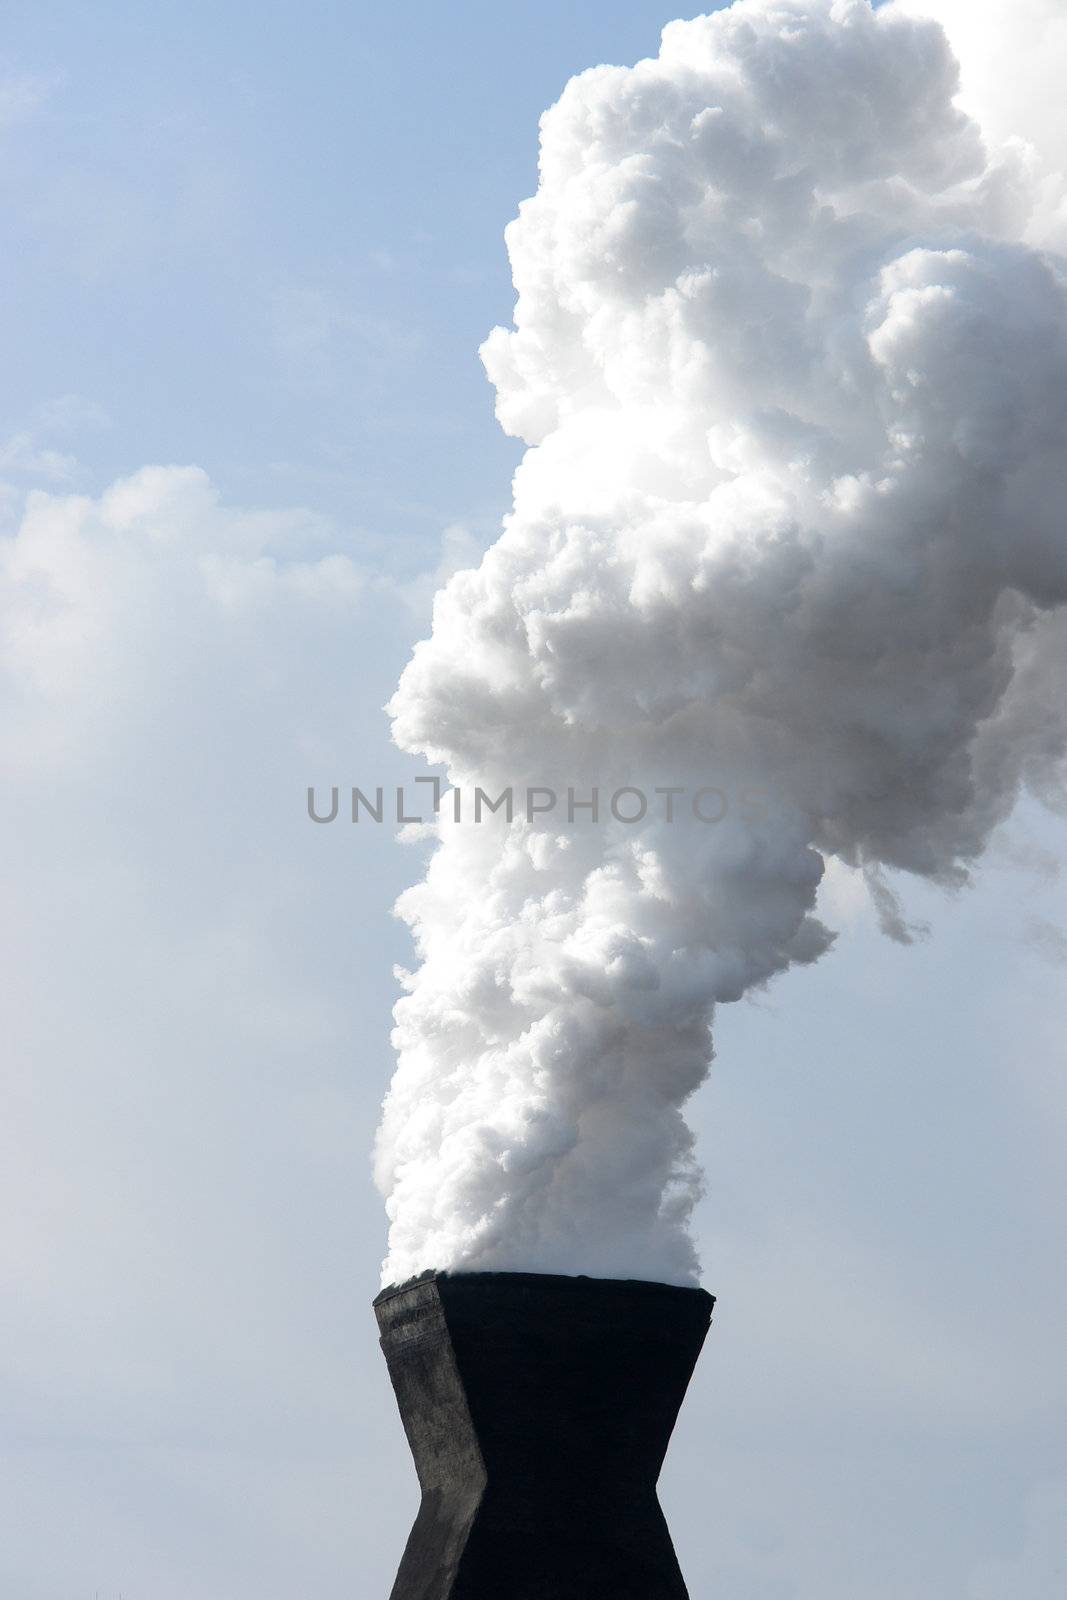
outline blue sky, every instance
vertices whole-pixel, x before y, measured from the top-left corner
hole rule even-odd
[[[498,515],[517,451],[497,430],[476,349],[490,325],[510,319],[511,290],[500,230],[536,179],[536,122],[573,70],[609,57],[627,61],[654,50],[669,9],[634,5],[576,10],[529,6],[406,7],[402,15],[362,5],[153,6],[13,6],[5,28],[8,71],[38,80],[43,110],[7,131],[4,181],[20,317],[9,333],[8,425],[15,429],[58,392],[82,393],[109,418],[93,442],[92,467],[102,480],[141,461],[197,461],[226,492],[281,504],[310,502],[369,534],[416,550],[437,538],[442,519]]]
[[[139,489],[147,511],[109,510],[48,560],[73,562],[68,615],[46,639],[54,669],[18,634],[29,677],[10,691],[3,829],[9,845],[9,1304],[3,1343],[0,1588],[21,1600],[256,1600],[386,1594],[413,1511],[414,1485],[369,1315],[385,1229],[366,1159],[390,1065],[391,966],[408,952],[388,909],[419,863],[387,834],[312,828],[302,811],[306,783],[389,782],[411,768],[390,746],[382,706],[426,617],[440,562],[487,544],[506,505],[519,447],[499,433],[476,347],[513,302],[501,230],[536,182],[536,119],[576,69],[651,53],[672,10],[647,4],[564,5],[16,4],[6,7],[0,61],[5,390],[0,415],[0,515],[14,539],[28,491],[93,497],[147,465],[196,465],[217,488],[222,510],[192,478]],[[842,940],[823,964],[722,1015],[715,1074],[693,1108],[709,1179],[699,1238],[720,1309],[665,1475],[664,1497],[693,1595],[750,1600],[1047,1600],[1064,1559],[1063,1168],[1062,986],[1067,957],[1063,822],[1028,807],[1004,832],[978,888],[953,898],[902,884],[906,907],[933,935],[908,949],[884,941],[849,882],[831,892]],[[213,574],[210,604],[193,594],[187,550],[197,549]]]

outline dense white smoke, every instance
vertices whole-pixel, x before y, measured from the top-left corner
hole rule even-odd
[[[1009,100],[1027,101],[1027,83],[998,84],[987,130],[956,106],[958,64],[932,9],[967,32],[990,17],[1019,65],[1059,49],[1054,84],[1067,65],[1064,31],[1036,0],[870,7],[865,0],[740,0],[728,10],[666,28],[658,59],[582,73],[543,119],[540,187],[506,232],[518,294],[514,332],[496,328],[483,349],[502,425],[530,445],[515,479],[515,510],[478,570],[457,574],[437,599],[432,637],[417,648],[392,705],[399,744],[445,765],[469,808],[458,826],[446,798],[428,877],[401,900],[422,961],[397,1009],[398,1070],[386,1103],[376,1167],[392,1221],[389,1280],[432,1267],[531,1269],[691,1281],[698,1267],[685,1224],[701,1186],[682,1106],[709,1070],[713,1008],[824,952],[833,936],[811,913],[828,856],[865,869],[887,933],[908,938],[885,868],[959,884],[1025,783],[1048,794],[1066,743],[1060,699],[1067,595],[1067,264],[1052,254],[1065,211],[1056,149],[1034,148],[1055,117],[1012,125]],[[468,820],[473,787],[556,790],[553,812]],[[647,816],[629,824],[610,815],[609,796],[625,786],[650,797]],[[585,798],[599,786],[601,819],[567,815],[567,788]],[[981,117],[990,74],[979,62],[967,105]]]

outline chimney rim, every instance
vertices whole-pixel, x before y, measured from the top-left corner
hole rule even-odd
[[[700,1286],[672,1284],[656,1280],[606,1278],[583,1274],[555,1274],[524,1271],[473,1271],[442,1269],[428,1269],[399,1284],[391,1284],[382,1288],[371,1304],[376,1307],[422,1286],[441,1281],[454,1281],[519,1284],[536,1288],[582,1290],[586,1293],[597,1289],[677,1296],[681,1294],[698,1296],[708,1302],[709,1311],[714,1307],[716,1297]]]

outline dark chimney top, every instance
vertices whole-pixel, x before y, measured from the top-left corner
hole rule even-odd
[[[687,1594],[655,1489],[673,1425],[710,1322],[714,1299],[702,1290],[647,1282],[519,1273],[431,1273],[381,1293],[374,1302],[383,1347],[422,1489],[422,1499],[390,1600],[687,1600]]]

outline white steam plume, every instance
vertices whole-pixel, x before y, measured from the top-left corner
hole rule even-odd
[[[432,638],[418,646],[392,705],[398,743],[441,763],[464,794],[545,784],[561,795],[636,786],[655,800],[639,824],[565,813],[442,824],[427,879],[400,901],[422,961],[396,1011],[400,1060],[378,1140],[377,1171],[392,1221],[387,1280],[435,1267],[560,1271],[690,1282],[698,1269],[686,1223],[700,1186],[682,1106],[709,1070],[713,1008],[824,952],[833,936],[811,913],[827,856],[865,868],[887,932],[911,937],[882,872],[888,867],[959,884],[1025,783],[1050,795],[1065,746],[1062,695],[1067,589],[1067,263],[1052,254],[1060,208],[1058,152],[1030,144],[1056,122],[1033,112],[1013,130],[1009,87],[998,83],[989,133],[955,104],[959,71],[946,34],[915,5],[872,8],[863,0],[740,0],[728,10],[666,28],[658,59],[582,73],[543,119],[540,187],[506,232],[518,294],[515,331],[495,330],[482,350],[503,427],[528,442],[504,533],[477,570],[458,573],[436,600]],[[1056,88],[1067,64],[1064,29],[1026,34],[1024,13],[1052,15],[1051,5],[983,4],[1019,60],[1057,48]],[[707,826],[679,799],[673,823],[656,788],[720,788],[728,814]],[[969,8],[936,0],[949,23]],[[983,116],[981,71],[968,106]]]

